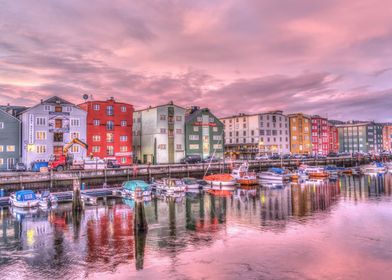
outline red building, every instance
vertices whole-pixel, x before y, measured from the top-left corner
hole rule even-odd
[[[133,115],[134,109],[132,105],[126,103],[116,102],[112,96],[111,98],[106,101],[88,101],[78,106],[87,111],[87,134],[88,154],[104,159],[115,159],[122,165],[130,165],[132,162],[132,137]]]
[[[338,132],[338,128],[332,124],[330,123],[328,124],[329,132],[329,152],[336,153],[340,152],[339,151],[339,143]]]
[[[315,155],[327,155],[329,152],[329,131],[328,122],[326,118],[323,118],[317,115],[311,117],[311,134],[312,150],[312,154]]]

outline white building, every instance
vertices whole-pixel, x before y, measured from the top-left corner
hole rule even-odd
[[[185,133],[184,135],[185,113],[186,109],[173,104],[173,101],[168,104],[162,105],[141,110],[134,111],[133,140],[133,149],[136,161],[143,163],[161,164],[170,163],[179,163],[181,159],[185,157]]]
[[[75,105],[67,101],[55,96],[46,100],[42,100],[40,104],[34,106],[22,112],[19,117],[22,122],[22,160],[26,165],[29,168],[33,162],[40,161],[48,161],[52,155],[57,155],[62,154],[64,145],[69,142],[74,138],[78,138],[85,142],[86,140],[86,116],[87,112]],[[86,155],[86,150],[78,145],[74,145],[69,152],[73,155],[75,160],[83,159]]]
[[[260,134],[259,143],[260,154],[290,154],[289,118],[287,116],[283,115],[283,111],[270,111],[272,112],[261,113],[259,119],[260,123],[259,130]]]
[[[234,158],[245,159],[254,159],[255,156],[263,154],[287,154],[290,152],[289,131],[289,120],[287,116],[283,115],[283,111],[274,111],[270,112],[249,115],[245,114],[241,114],[219,119],[225,124],[225,150],[227,155]]]

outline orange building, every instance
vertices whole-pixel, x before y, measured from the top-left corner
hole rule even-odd
[[[311,117],[298,112],[297,114],[292,114],[288,115],[289,119],[290,129],[290,152],[293,154],[311,154],[312,150],[311,141]]]
[[[392,151],[392,125],[385,125],[383,128],[382,132],[383,136],[383,150],[386,151]]]

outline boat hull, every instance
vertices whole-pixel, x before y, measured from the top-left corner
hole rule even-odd
[[[18,201],[14,199],[10,199],[10,202],[12,206],[20,208],[33,208],[38,206],[39,204],[39,200],[37,199],[38,200],[22,201]]]

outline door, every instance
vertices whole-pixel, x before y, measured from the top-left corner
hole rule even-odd
[[[15,162],[15,158],[7,158],[7,169],[10,170],[14,168]]]

